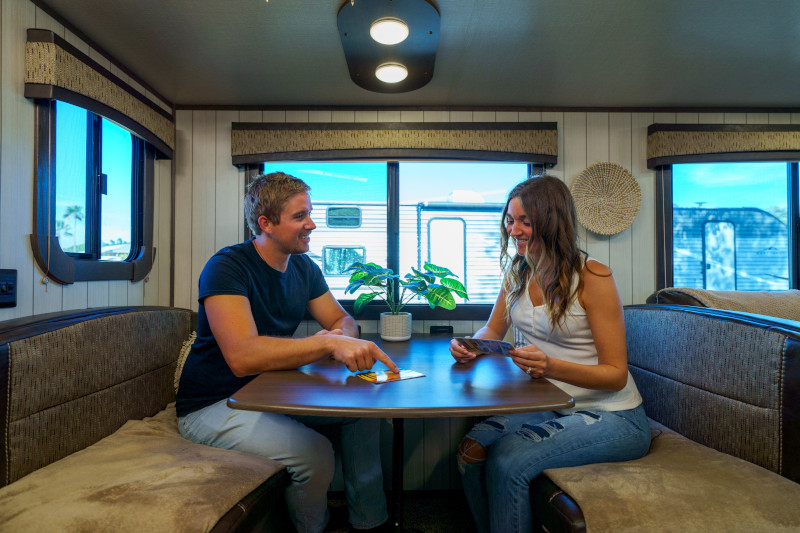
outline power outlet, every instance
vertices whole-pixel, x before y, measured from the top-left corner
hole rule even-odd
[[[15,307],[17,299],[17,269],[0,269],[0,308],[5,307]]]

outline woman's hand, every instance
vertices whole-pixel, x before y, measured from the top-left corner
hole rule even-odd
[[[550,358],[536,346],[532,344],[510,350],[510,354],[514,363],[532,378],[540,378],[546,376],[550,366]]]
[[[465,363],[473,360],[478,356],[474,353],[469,351],[465,348],[458,342],[452,338],[450,346],[450,352],[453,357],[457,363]]]

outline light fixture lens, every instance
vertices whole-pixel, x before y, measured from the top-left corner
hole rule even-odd
[[[397,63],[386,63],[377,67],[375,74],[378,79],[386,83],[397,83],[406,79],[408,72],[404,65]]]
[[[370,34],[373,39],[379,43],[386,45],[392,45],[397,44],[405,40],[409,34],[409,30],[408,26],[403,20],[392,17],[386,17],[375,20],[370,27]]]

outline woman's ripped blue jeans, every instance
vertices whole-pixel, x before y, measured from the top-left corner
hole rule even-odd
[[[636,459],[645,455],[650,445],[649,423],[642,406],[633,409],[613,412],[597,410],[580,410],[563,416],[551,411],[494,416],[475,425],[462,441],[457,458],[466,497],[479,531],[500,533],[531,532],[533,519],[529,501],[529,483],[545,469],[574,466],[603,462],[616,462]]]

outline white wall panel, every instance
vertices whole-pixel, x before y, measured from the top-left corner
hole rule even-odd
[[[196,282],[191,275],[192,255],[192,214],[193,210],[192,197],[192,155],[194,148],[192,142],[192,125],[193,115],[191,111],[176,111],[176,148],[174,161],[175,169],[174,230],[174,264],[173,297],[175,306],[196,309],[192,300],[192,285]]]
[[[44,274],[35,262],[31,250],[29,236],[32,231],[34,156],[34,103],[24,97],[24,67],[26,32],[28,28],[40,28],[52,31],[105,67],[120,75],[124,81],[131,82],[130,77],[82,40],[28,0],[3,0],[0,4],[1,37],[0,88],[0,261],[0,268],[17,269],[17,307],[0,309],[0,320],[58,311],[117,305],[140,305],[144,299],[144,283],[132,284],[126,281],[77,282],[73,284],[41,283]],[[162,266],[169,270],[169,252]],[[167,215],[171,217],[171,206],[167,205]],[[166,287],[168,295],[172,287]]]
[[[0,320],[4,320],[34,314],[33,286],[41,277],[36,275],[28,236],[31,232],[33,187],[33,105],[23,97],[26,29],[35,25],[36,9],[26,0],[3,0],[0,6],[0,52],[2,71],[0,78],[0,116],[1,120],[0,133],[0,268],[17,270],[18,280],[17,306],[12,308],[0,308]]]

